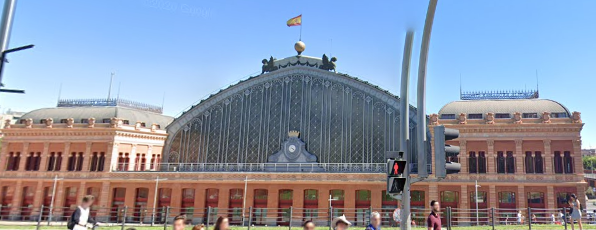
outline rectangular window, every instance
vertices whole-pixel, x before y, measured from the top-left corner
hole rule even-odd
[[[125,125],[129,125],[129,120],[123,120],[123,124]]]
[[[544,173],[544,171],[543,166],[544,168],[543,159],[540,151],[536,151],[535,153],[534,162],[534,168],[536,173]]]
[[[67,123],[67,119],[62,119],[61,118],[60,123]]]
[[[478,172],[477,167],[477,162],[476,153],[474,151],[470,151],[469,154],[469,166],[468,164],[469,173],[476,173]]]
[[[570,151],[564,151],[564,170],[566,174],[570,174],[574,173],[573,164],[573,159],[570,154]]]
[[[530,151],[526,151],[525,154],[525,163],[526,173],[534,173],[534,160],[532,156],[532,152]]]
[[[477,198],[478,203],[486,203],[487,201],[487,193],[479,190]],[[471,192],[470,195],[470,203],[474,204],[476,203],[476,199],[475,201],[474,196],[475,192]]]
[[[550,116],[552,118],[567,118],[569,117],[567,113],[551,113]]]
[[[102,123],[110,123],[111,121],[111,119],[109,118],[104,118],[102,121]]]
[[[515,158],[513,156],[513,152],[511,151],[507,151],[506,162],[506,172],[509,173],[515,173]]]
[[[469,114],[468,117],[468,119],[483,119],[483,115],[481,114]]]
[[[515,203],[515,193],[513,192],[500,192],[499,195],[499,203],[510,204]]]
[[[544,203],[544,193],[540,192],[529,192],[528,195],[528,204],[540,204]]]
[[[486,160],[486,156],[484,151],[479,151],[478,154],[478,173],[486,173],[487,169],[486,164],[487,164]]]
[[[426,192],[422,191],[415,190],[411,192],[411,201],[417,202],[421,201],[425,201],[425,193]]]
[[[536,113],[523,113],[522,116],[522,118],[538,118],[538,114]]]
[[[498,151],[497,154],[497,173],[505,173],[506,169],[505,165],[505,159],[503,151]]]
[[[81,119],[81,121],[80,119],[81,123],[88,123],[89,120],[87,119]]]
[[[560,151],[555,151],[554,154],[554,163],[555,173],[560,174],[564,173],[563,172],[563,159]]]
[[[495,118],[500,119],[507,119],[511,118],[511,114],[507,113],[496,113],[495,116]]]
[[[440,119],[454,119],[456,118],[455,114],[441,114]]]

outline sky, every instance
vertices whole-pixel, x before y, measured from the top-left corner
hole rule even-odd
[[[164,114],[176,116],[202,99],[235,82],[260,73],[262,59],[272,56],[279,59],[295,55],[293,45],[300,37],[300,27],[286,27],[287,19],[303,14],[302,41],[306,43],[305,55],[319,57],[323,54],[337,57],[337,71],[365,80],[398,95],[405,33],[409,29],[415,30],[412,70],[410,103],[416,104],[415,91],[420,45],[428,1],[420,0],[376,1],[266,1],[118,0],[86,1],[64,0],[44,1],[20,0],[17,5],[10,43],[10,48],[35,43],[35,48],[10,54],[2,77],[6,88],[26,90],[26,94],[0,94],[0,108],[24,111],[55,106],[58,98],[107,98],[111,72],[115,73],[111,95],[151,104],[164,105]],[[440,0],[436,12],[430,46],[427,81],[427,113],[437,113],[442,106],[459,98],[460,82],[463,90],[489,90],[534,89],[539,85],[540,97],[559,101],[571,111],[580,111],[585,124],[582,134],[583,148],[596,148],[596,109],[593,91],[596,81],[596,1],[586,0],[568,1],[520,0]]]

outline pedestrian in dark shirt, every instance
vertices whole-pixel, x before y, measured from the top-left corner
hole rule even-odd
[[[438,201],[433,200],[430,202],[431,210],[432,210],[427,219],[427,224],[428,230],[441,230],[441,221],[439,213],[440,209],[440,205]]]

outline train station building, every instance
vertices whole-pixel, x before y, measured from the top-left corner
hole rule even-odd
[[[399,98],[378,86],[366,82],[366,75],[359,78],[335,72],[336,58],[298,55],[282,59],[264,58],[262,74],[251,77],[210,96],[175,118],[163,115],[159,107],[119,99],[89,100],[61,100],[57,107],[40,109],[25,114],[17,124],[8,124],[4,127],[0,160],[0,217],[28,219],[38,216],[42,206],[53,207],[53,217],[65,218],[84,195],[91,194],[98,198],[93,212],[101,219],[117,221],[127,209],[127,221],[142,222],[161,221],[166,215],[187,214],[194,223],[212,221],[219,215],[227,215],[235,225],[248,217],[254,225],[285,225],[311,219],[327,224],[330,209],[334,215],[344,214],[358,226],[364,226],[370,211],[381,211],[385,222],[391,223],[393,210],[398,207],[398,201],[386,195],[385,151],[399,151]],[[482,211],[481,218],[488,218],[487,208],[497,208],[499,217],[504,218],[526,207],[552,209],[566,207],[566,197],[574,192],[585,203],[585,186],[581,156],[581,130],[583,125],[579,112],[572,112],[556,101],[538,98],[537,92],[462,94],[462,100],[451,102],[429,117],[429,133],[436,124],[460,130],[460,137],[452,143],[462,148],[457,160],[462,164],[462,171],[440,181],[415,183],[411,190],[413,210],[428,210],[430,200],[439,200],[443,206],[462,210],[475,208],[475,182],[479,184],[477,200]],[[416,108],[410,106],[410,136],[416,137]],[[462,212],[456,216],[460,222],[475,221],[476,216]],[[420,170],[413,155],[412,171]],[[299,53],[305,50],[302,43],[295,46]],[[426,168],[434,170],[434,159],[430,163]],[[427,150],[429,158],[434,147],[429,145]],[[422,214],[413,218],[419,222]],[[412,145],[413,152],[419,151]]]

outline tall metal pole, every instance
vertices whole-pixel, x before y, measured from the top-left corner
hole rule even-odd
[[[411,153],[408,147],[409,139],[409,100],[408,102],[409,94],[409,81],[410,73],[409,68],[410,66],[414,32],[412,31],[407,31],[404,50],[404,56],[402,62],[401,84],[400,95],[401,100],[400,105],[400,151],[403,151],[405,160],[410,164],[410,157]],[[401,201],[402,209],[400,216],[401,221],[400,225],[400,229],[405,230],[411,230],[410,211],[410,180],[409,175],[410,167],[407,167],[404,171],[404,177],[407,178],[406,184],[403,192]]]
[[[154,224],[155,218],[155,214],[157,210],[157,201],[159,181],[159,176],[157,176],[156,179],[155,189],[154,192],[153,209],[151,220],[151,226],[155,225]]]
[[[0,83],[2,82],[2,78],[3,68],[5,60],[5,52],[8,48],[10,37],[11,30],[13,22],[14,14],[16,6],[16,0],[5,0],[3,9],[2,14],[2,18],[0,22]]]
[[[246,175],[244,182],[245,182],[244,187],[243,203],[242,214],[242,226],[244,226],[245,220],[245,206],[246,202],[247,186],[248,178]]]
[[[54,202],[56,189],[57,179],[58,181],[57,175],[55,175],[53,184],[52,195],[50,206],[48,218],[48,222],[47,224],[49,227],[52,217],[53,208]]]
[[[109,103],[111,96],[111,90],[112,86],[113,78],[115,74],[113,71],[111,74],[109,88],[107,99],[108,103]]]
[[[479,218],[478,201],[478,186],[479,188],[478,183],[476,179],[475,184],[475,195],[476,211],[476,221],[478,227],[479,225]]]
[[[427,167],[425,141],[426,143],[426,115],[425,110],[426,80],[427,64],[429,47],[432,28],[437,2],[439,0],[430,0],[426,17],[422,39],[419,64],[418,78],[417,101],[417,139],[418,163],[423,165],[419,165],[418,176],[421,177],[428,177]]]

